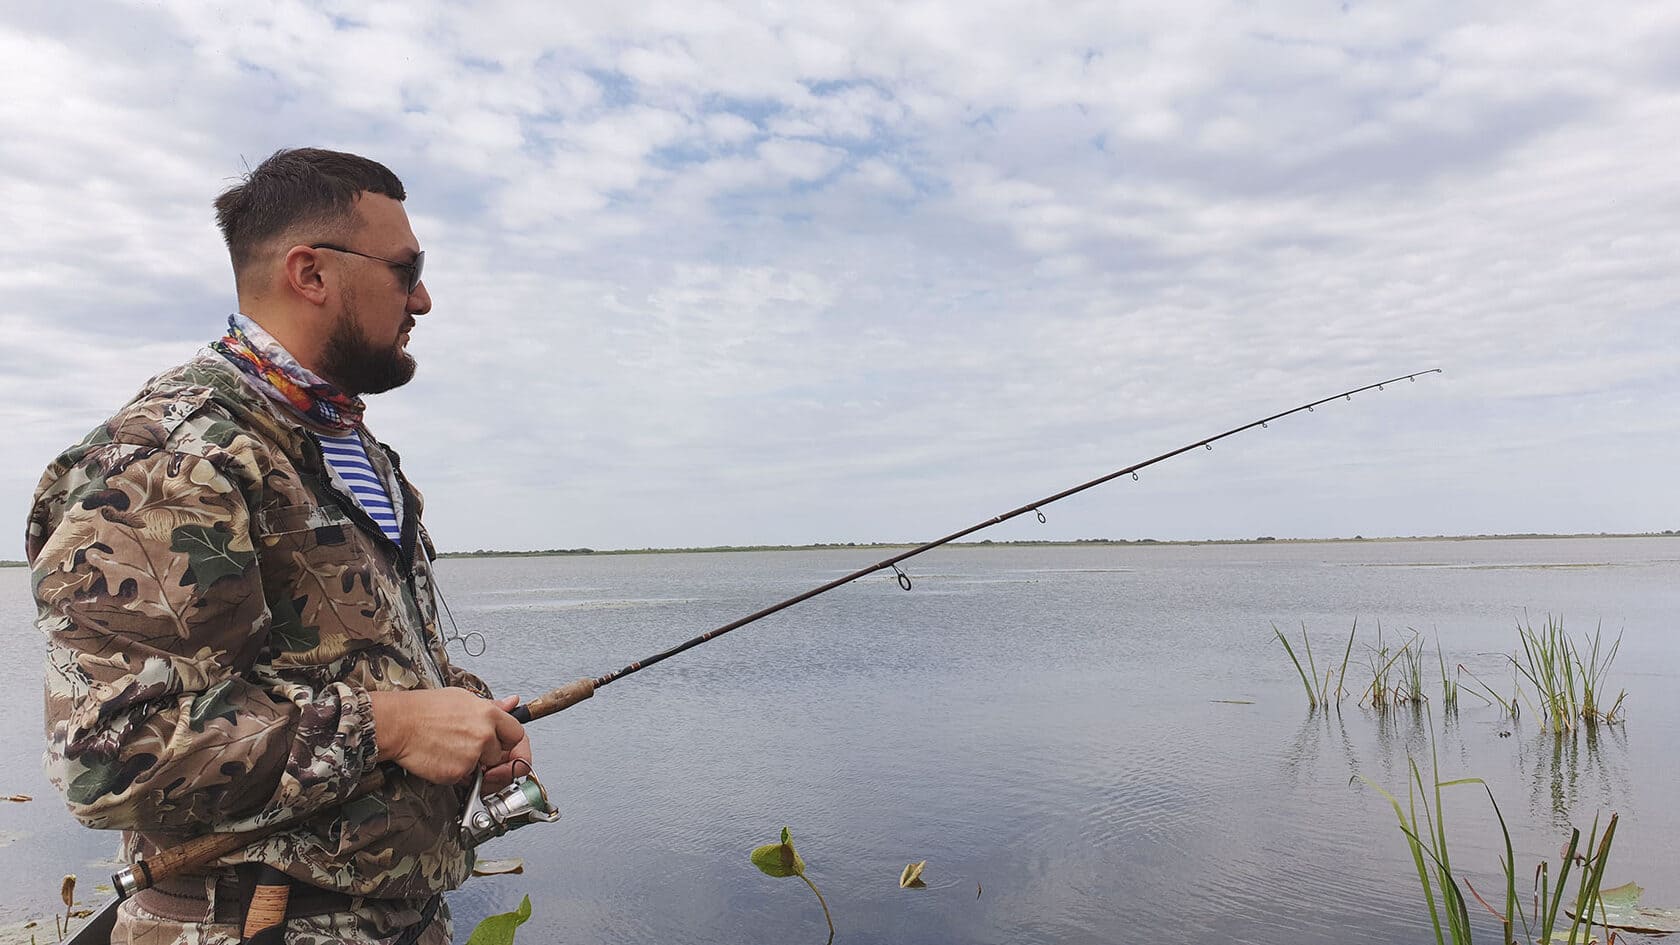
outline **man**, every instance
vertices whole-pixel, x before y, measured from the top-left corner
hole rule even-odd
[[[383,164],[345,153],[302,148],[277,152],[215,202],[232,260],[239,303],[226,338],[161,376],[46,470],[31,511],[26,542],[48,654],[46,680],[47,770],[76,817],[89,827],[122,829],[129,862],[206,831],[235,831],[295,818],[297,825],[228,858],[210,870],[135,895],[121,909],[112,941],[156,944],[239,941],[238,920],[258,865],[275,868],[293,880],[287,942],[449,942],[451,922],[439,895],[467,878],[472,860],[453,827],[472,775],[484,770],[486,791],[508,782],[514,762],[531,760],[523,727],[508,714],[518,697],[493,701],[481,680],[449,664],[438,632],[428,537],[420,522],[421,498],[401,473],[397,455],[366,432],[360,397],[402,386],[415,371],[408,334],[432,303],[421,277],[423,255],[403,208],[404,186]],[[384,761],[395,766],[382,792],[343,804],[359,780]]]

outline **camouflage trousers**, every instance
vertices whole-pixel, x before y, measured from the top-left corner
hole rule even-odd
[[[284,939],[285,945],[390,945],[421,919],[420,903],[370,902],[347,911],[288,919]],[[184,922],[147,913],[131,900],[121,904],[110,941],[114,945],[238,945],[241,939],[239,924],[231,922]],[[414,945],[450,945],[452,938],[452,922],[447,902],[440,902],[433,919]]]

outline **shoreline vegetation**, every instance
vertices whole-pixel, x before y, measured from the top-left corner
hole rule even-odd
[[[1680,529],[1648,532],[1616,533],[1530,533],[1416,536],[1279,538],[1270,536],[1251,538],[1162,540],[1150,538],[1130,539],[1091,538],[1064,540],[985,540],[952,542],[946,548],[1013,547],[1071,547],[1096,545],[1143,546],[1173,546],[1414,542],[1446,542],[1599,538],[1645,538],[1680,537]],[[609,549],[579,548],[532,550],[484,550],[439,552],[437,558],[473,558],[724,553],[858,549],[902,549],[915,547],[923,543],[911,541],[836,542],[776,545],[737,545]],[[15,560],[0,560],[0,567],[24,567],[26,562]]]

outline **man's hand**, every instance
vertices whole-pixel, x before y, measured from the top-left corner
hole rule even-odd
[[[461,782],[480,770],[485,770],[485,790],[492,790],[510,782],[512,763],[517,759],[529,763],[532,754],[524,726],[507,713],[518,703],[517,695],[489,701],[466,689],[451,687],[442,689],[369,692],[374,718],[378,761],[391,761],[424,780],[442,784]]]
[[[520,742],[508,750],[508,761],[485,770],[482,788],[482,793],[486,794],[496,791],[510,783],[514,777],[515,762],[523,762],[524,774],[531,774],[532,751],[528,735],[524,726],[520,725]],[[520,700],[520,696],[512,695],[495,700],[495,704],[504,712],[509,712],[517,706]]]

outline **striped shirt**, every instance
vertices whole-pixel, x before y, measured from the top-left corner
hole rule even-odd
[[[386,487],[369,460],[360,434],[354,431],[344,436],[314,433],[327,463],[349,488],[358,504],[393,543],[401,545],[401,527]]]

